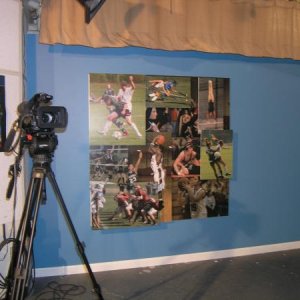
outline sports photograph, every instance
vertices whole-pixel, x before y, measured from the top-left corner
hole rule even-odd
[[[172,155],[173,159],[172,170],[172,177],[181,177],[200,176],[200,138],[195,138],[193,139],[189,137],[185,138],[180,137],[178,138],[172,138]]]
[[[229,179],[215,180],[200,180],[200,176],[195,176],[193,177],[189,177],[177,178],[173,180],[172,193],[172,219],[175,220],[198,219],[213,217],[228,216]]]
[[[91,221],[93,229],[109,229],[127,227],[151,226],[156,225],[160,222],[159,213],[160,207],[158,199],[154,196],[147,193],[147,189],[145,185],[141,184],[136,185],[134,193],[131,193],[126,190],[120,190],[118,185],[110,182],[99,182],[93,184],[90,189],[91,197],[90,196],[91,206]]]
[[[124,181],[123,175],[124,171],[128,164],[128,146],[119,146],[114,145],[110,146],[95,146],[90,148],[90,181],[109,181],[117,183],[123,183]]]
[[[225,179],[223,178],[231,179],[232,174],[233,165],[232,167],[233,154],[232,135],[233,135],[231,130],[203,130],[201,138],[201,171],[200,173],[201,179]]]
[[[219,130],[226,130],[230,129],[230,106],[229,93],[230,91],[229,86],[230,82],[228,78],[206,78],[206,77],[197,78],[197,83],[195,83],[198,92],[197,103],[199,118],[199,128],[202,130],[212,129]]]
[[[89,135],[90,145],[138,145],[145,144],[145,92],[144,75],[101,74],[90,73],[89,76]]]
[[[146,84],[146,93],[147,107],[157,107],[180,108],[190,108],[195,106],[195,101],[191,97],[191,77],[175,76],[145,76]]]
[[[152,132],[146,134],[146,145],[138,146],[121,146],[117,145],[107,146],[94,146],[90,148],[90,203],[91,223],[92,229],[109,229],[121,227],[127,227],[157,225],[161,220],[163,215],[163,221],[167,220],[166,213],[164,213],[164,207],[170,206],[170,198],[166,197],[166,189],[170,189],[170,181],[168,177],[170,173],[172,160],[170,148],[171,144],[171,137],[170,133],[158,133]]]

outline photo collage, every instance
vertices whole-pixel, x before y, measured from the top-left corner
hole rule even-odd
[[[200,218],[228,216],[229,181],[232,176],[232,133],[230,123],[229,78],[219,78],[172,76],[159,76],[131,74],[108,74],[90,73],[89,78],[89,140],[90,150],[89,154],[90,172],[90,215],[92,229],[106,229],[130,227],[152,226],[164,222]]]

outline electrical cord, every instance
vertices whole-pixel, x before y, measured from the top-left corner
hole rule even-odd
[[[11,175],[14,179],[11,188],[13,189],[10,191],[14,191],[13,196],[12,223],[8,238],[6,238],[5,227],[2,229],[4,230],[3,235],[4,240],[0,244],[0,254],[4,249],[5,253],[1,256],[0,260],[3,261],[5,260],[9,252],[9,249],[12,249],[12,253],[11,262],[12,264],[13,256],[17,253],[16,249],[18,248],[18,243],[20,242],[16,237],[16,216],[15,214],[17,202],[17,179],[20,172],[20,168],[19,166],[21,158],[21,152],[17,153],[15,150],[16,146],[11,147],[11,151],[14,151],[17,156],[16,160],[14,164],[11,169]],[[10,265],[8,269],[8,274],[5,275],[0,273],[0,300],[5,299],[7,289],[11,288],[11,282],[13,279],[9,277]],[[30,277],[29,275],[28,286],[28,290],[30,291],[33,289],[35,280],[35,265],[33,251],[31,257],[31,267],[32,272]],[[25,247],[23,255],[28,255]],[[19,134],[18,139],[19,143],[20,136]]]
[[[3,255],[2,254],[0,260],[3,261],[5,260],[9,252],[9,244],[17,244],[17,239],[15,239],[15,212],[17,197],[16,184],[17,186],[17,180],[15,180],[14,183],[14,188],[15,190],[13,202],[13,208],[12,213],[13,211],[12,220],[12,225],[9,233],[9,237],[7,238],[6,236],[5,227],[3,227],[3,236],[4,240],[0,242],[0,252],[1,254],[3,249],[5,251]],[[9,286],[7,276],[5,277],[0,272],[0,291],[1,289],[0,295],[1,299],[2,299],[3,293],[5,295],[7,287]],[[16,164],[14,164],[13,169],[13,177],[14,175],[16,179],[17,178],[16,169]]]
[[[0,295],[0,299],[6,299],[2,297],[5,297],[6,291],[9,286],[9,278],[6,276],[5,278],[0,272],[0,291],[1,289]],[[3,248],[4,249],[6,246],[6,252],[2,260],[4,260],[8,252],[9,244],[12,243],[17,243],[17,240],[14,238],[8,238],[4,240],[0,243],[0,254]]]
[[[6,294],[7,287],[9,289],[12,278],[9,278],[9,273],[5,278],[0,272],[0,300],[7,299],[2,296]],[[31,271],[32,269],[31,277],[29,277],[28,286],[28,294],[30,294],[33,290],[35,282],[36,275],[35,272],[35,263],[34,254],[32,251],[31,260]],[[16,245],[20,242],[17,239],[13,238],[7,238],[7,239],[1,242],[0,245],[0,254],[4,247],[7,247],[8,250],[8,246],[10,243],[15,244],[11,246],[18,246]],[[25,250],[24,254],[25,256],[29,254]]]
[[[52,281],[47,284],[46,290],[47,289],[49,290],[44,291],[37,295],[38,296],[34,299],[37,300],[73,300],[75,296],[79,296],[85,294],[86,290],[84,286],[72,284],[60,284],[55,281]]]
[[[18,241],[15,237],[15,213],[17,197],[17,169],[16,162],[13,166],[12,171],[12,176],[14,176],[15,180],[14,179],[13,187],[15,190],[13,201],[12,217],[12,221],[11,228],[7,239],[6,234],[6,229],[4,225],[3,228],[3,241],[1,241],[0,246],[0,252],[1,256],[0,261],[4,261],[6,258],[9,252],[10,246],[8,245],[12,244],[11,249],[15,245],[16,245]],[[9,280],[8,276],[0,273],[0,299],[5,299],[6,295],[6,291],[9,286]],[[12,151],[14,151],[16,147],[15,145],[13,148],[12,146]],[[18,142],[20,137],[21,136],[18,136]]]

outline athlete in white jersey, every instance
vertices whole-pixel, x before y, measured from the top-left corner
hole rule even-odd
[[[128,85],[126,81],[123,81],[121,84],[121,88],[119,89],[117,97],[118,97],[119,101],[122,101],[124,104],[125,102],[125,109],[128,109],[131,113],[132,111],[132,98],[134,93],[135,87],[135,85],[133,81],[133,77],[131,75],[129,78],[129,83]]]
[[[100,210],[104,207],[104,202],[105,204],[106,200],[104,196],[105,192],[105,184],[102,182],[95,184],[95,186],[91,187],[90,194],[90,203],[92,218],[92,226],[95,228],[100,228],[102,225],[99,214]]]
[[[121,82],[121,87],[119,91],[117,96],[117,100],[124,105],[121,112],[119,114],[116,112],[111,113],[108,117],[103,129],[100,133],[106,135],[107,133],[114,121],[116,121],[120,116],[125,119],[127,124],[132,127],[138,137],[141,139],[142,135],[136,125],[132,120],[132,98],[134,93],[135,87],[134,81],[133,80],[133,76],[129,76],[129,82],[128,84],[125,80]]]
[[[165,171],[162,164],[163,164],[163,154],[160,145],[156,144],[155,142],[157,137],[155,137],[149,147],[149,152],[152,154],[150,164],[153,174],[153,179],[156,184],[157,182],[158,188],[158,192],[161,192],[165,187]]]
[[[223,140],[221,140],[217,139],[212,133],[211,138],[211,140],[215,143],[217,144],[212,146],[212,150],[214,151],[214,155],[217,160],[218,158],[219,164],[223,167],[226,176],[230,176],[231,174],[232,173],[228,172],[226,164],[222,157],[221,153],[223,146],[224,148],[224,144]]]

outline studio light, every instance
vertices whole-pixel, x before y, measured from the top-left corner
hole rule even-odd
[[[105,2],[107,0],[80,0],[80,1],[85,7],[85,21],[86,23],[90,23],[91,20],[96,14]]]

